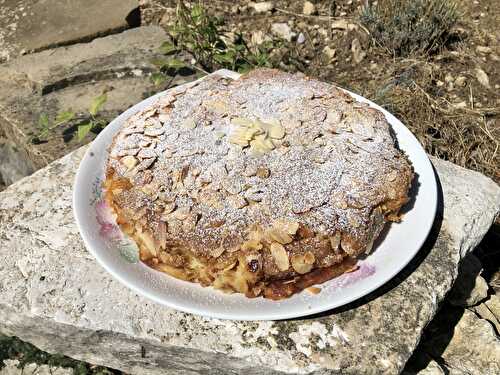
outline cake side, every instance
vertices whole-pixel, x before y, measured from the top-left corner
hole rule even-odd
[[[352,269],[352,259],[369,250],[387,221],[397,220],[399,210],[406,201],[413,174],[411,166],[404,154],[397,148],[388,123],[380,112],[354,100],[342,91],[329,84],[269,69],[260,69],[234,81],[211,75],[191,88],[170,91],[149,108],[130,118],[111,144],[105,187],[107,200],[118,217],[118,223],[139,245],[142,260],[151,266],[180,278],[252,296],[263,294],[270,298],[276,297],[277,285],[303,284],[307,273],[313,280],[320,280],[318,269]],[[334,275],[333,270],[320,276]]]

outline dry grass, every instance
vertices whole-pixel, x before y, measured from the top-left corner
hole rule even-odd
[[[407,56],[415,52],[433,52],[446,42],[451,29],[459,17],[457,5],[453,0],[380,0],[374,5],[369,5],[365,7],[361,15],[361,22],[367,27],[375,41],[396,56]]]
[[[496,125],[495,120],[500,113],[500,107],[488,107],[476,108],[472,86],[467,86],[470,94],[465,107],[459,108],[454,104],[448,101],[435,83],[440,73],[438,68],[431,63],[415,60],[402,60],[395,68],[387,72],[387,77],[383,86],[370,92],[369,96],[400,118],[414,133],[430,154],[466,167],[483,172],[498,181],[500,180],[499,164],[499,152],[500,128]]]

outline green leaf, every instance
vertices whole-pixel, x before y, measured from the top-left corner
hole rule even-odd
[[[169,60],[167,64],[167,67],[171,69],[175,69],[176,70],[181,69],[187,66],[183,61],[174,58],[170,60]]]
[[[42,113],[39,117],[39,119],[38,123],[40,128],[44,129],[49,127],[49,119],[46,113]]]
[[[159,49],[160,53],[162,53],[166,55],[173,52],[177,50],[177,49],[172,43],[168,42],[163,42]]]
[[[151,63],[161,69],[161,68],[168,66],[168,60],[159,58],[155,58],[151,60]]]
[[[73,119],[75,115],[75,113],[71,111],[64,111],[58,113],[55,119],[56,124],[60,124],[65,123]]]
[[[89,108],[89,113],[93,116],[95,116],[96,115],[107,100],[107,95],[108,94],[104,93],[98,96],[93,99],[91,104]]]
[[[196,4],[192,7],[191,12],[191,17],[195,20],[202,16],[204,11],[202,6],[198,4]]]
[[[90,122],[78,126],[77,134],[77,138],[80,143],[91,130],[92,129],[94,124],[91,122]]]
[[[157,86],[161,85],[166,79],[165,75],[161,73],[153,73],[150,78],[154,85]]]

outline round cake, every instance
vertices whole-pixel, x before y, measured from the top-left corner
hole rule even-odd
[[[248,297],[285,298],[306,288],[355,269],[358,256],[369,252],[386,222],[399,220],[399,211],[408,200],[408,193],[413,177],[412,167],[404,153],[398,149],[392,129],[381,112],[355,100],[337,87],[298,74],[294,75],[270,69],[257,69],[235,80],[213,74],[195,83],[165,92],[152,106],[130,117],[112,141],[106,170],[105,191],[106,201],[116,215],[118,225],[138,244],[141,261],[157,270],[178,278],[225,291],[243,293]]]

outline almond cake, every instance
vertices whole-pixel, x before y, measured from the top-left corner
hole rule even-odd
[[[276,300],[286,298],[306,288],[355,269],[358,256],[369,252],[387,221],[399,221],[399,211],[408,200],[408,193],[413,177],[413,169],[404,153],[398,149],[392,129],[381,112],[355,100],[335,86],[298,74],[294,75],[270,69],[257,69],[235,80],[213,74],[200,81],[167,91],[152,105],[130,117],[113,139],[106,168],[105,199],[116,216],[118,224],[138,245],[142,262],[157,270],[178,278],[225,291],[242,293],[249,297],[261,296]]]

